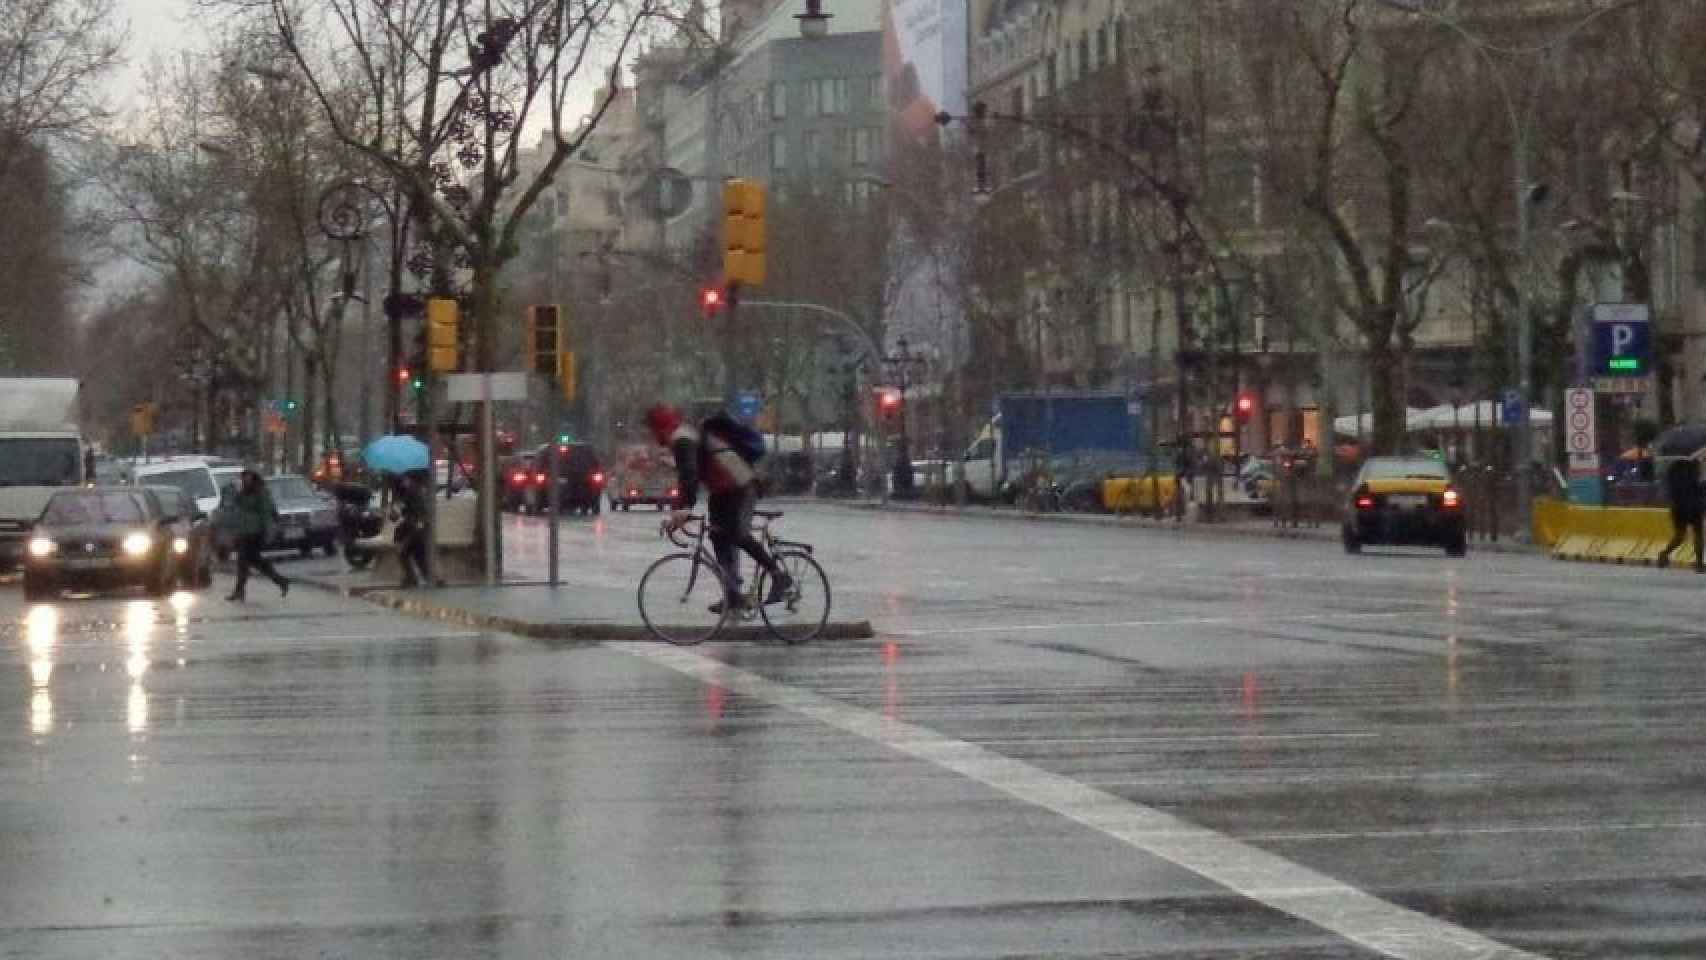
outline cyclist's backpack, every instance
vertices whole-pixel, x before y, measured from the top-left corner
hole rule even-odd
[[[713,433],[730,447],[749,465],[756,465],[765,457],[766,447],[763,435],[755,429],[734,419],[725,413],[717,413],[707,418],[702,425],[702,431]]]

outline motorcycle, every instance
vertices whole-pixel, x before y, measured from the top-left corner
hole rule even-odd
[[[334,486],[333,494],[338,504],[338,539],[345,561],[355,570],[365,569],[374,559],[375,552],[360,542],[379,535],[384,525],[384,515],[372,505],[373,491],[364,485],[351,483],[341,483]]]

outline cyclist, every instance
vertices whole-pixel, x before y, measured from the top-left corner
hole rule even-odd
[[[656,442],[672,451],[678,474],[677,497],[666,525],[673,531],[686,523],[702,482],[707,491],[707,514],[710,538],[719,563],[730,575],[724,603],[711,605],[714,613],[741,607],[743,600],[739,588],[737,545],[772,576],[765,605],[784,600],[793,580],[750,531],[756,495],[757,472],[741,451],[715,428],[716,417],[697,427],[687,424],[678,408],[661,403],[647,409],[644,419]]]

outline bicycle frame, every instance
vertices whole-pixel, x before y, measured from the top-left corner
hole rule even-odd
[[[739,593],[746,597],[745,609],[739,612],[742,617],[752,617],[757,607],[759,578],[755,576],[744,590],[740,589],[738,571],[727,570],[706,543],[709,536],[710,525],[705,515],[693,514],[688,517],[688,524],[697,527],[689,543],[676,537],[680,530],[670,532],[668,537],[675,545],[691,551],[697,559],[689,576],[686,593],[691,593],[702,566],[708,566],[719,580],[725,594]],[[786,548],[800,550],[809,555],[815,552],[811,544],[777,538],[770,531],[771,517],[756,517],[749,528],[759,539],[766,552],[774,556],[778,549]]]

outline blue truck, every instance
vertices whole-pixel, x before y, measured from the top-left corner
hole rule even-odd
[[[1140,461],[1144,442],[1141,419],[1131,398],[1122,393],[1093,392],[1005,393],[996,398],[996,414],[962,456],[962,468],[971,494],[984,499],[996,496],[1006,484],[1022,477],[1027,459],[1047,458],[1054,465],[1069,461],[1132,465]]]

